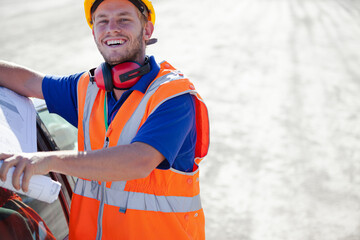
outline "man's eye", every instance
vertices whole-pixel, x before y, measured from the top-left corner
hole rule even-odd
[[[107,24],[108,22],[108,20],[102,20],[98,21],[98,24]]]

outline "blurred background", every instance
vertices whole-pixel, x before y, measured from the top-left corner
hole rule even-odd
[[[201,164],[201,195],[206,217],[206,239],[278,240],[360,240],[360,16],[360,0],[228,0],[224,1],[206,0],[153,0],[157,16],[154,35],[159,43],[148,47],[147,53],[155,56],[158,61],[167,60],[191,79],[207,104],[211,121],[211,144],[208,156]],[[82,0],[0,0],[0,59],[11,61],[48,74],[65,75],[85,71],[99,65],[103,60],[97,50],[84,17]]]

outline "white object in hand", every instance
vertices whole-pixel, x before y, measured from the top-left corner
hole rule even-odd
[[[51,203],[55,201],[58,197],[62,185],[58,182],[53,180],[49,177],[42,175],[34,175],[30,178],[29,187],[27,192],[23,192],[22,190],[17,190],[13,187],[12,182],[12,178],[15,167],[13,167],[8,170],[6,181],[4,182],[0,180],[0,187],[2,187],[10,190],[30,197],[44,202]],[[23,173],[20,178],[20,183],[22,183]],[[0,168],[3,162],[0,160]]]

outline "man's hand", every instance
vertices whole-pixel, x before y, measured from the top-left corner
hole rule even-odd
[[[12,154],[0,153],[0,160],[3,160],[3,163],[0,169],[0,177],[1,181],[5,181],[9,170],[12,167],[16,167],[13,174],[12,183],[15,189],[20,190],[20,186],[24,192],[28,192],[29,182],[31,176],[36,175],[42,175],[46,174],[50,171],[48,157],[46,154],[40,153],[30,153]],[[23,173],[22,183],[20,183],[20,178]]]

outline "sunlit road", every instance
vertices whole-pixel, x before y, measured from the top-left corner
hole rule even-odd
[[[201,189],[203,205],[206,212],[206,227],[207,239],[276,240],[360,240],[360,17],[360,1],[352,0],[198,0],[166,1],[154,0],[157,16],[155,35],[159,40],[157,44],[148,48],[148,53],[158,56],[158,60],[166,59],[185,73],[195,84],[208,105],[211,119],[211,145],[208,157],[201,164]],[[24,0],[0,0],[0,58],[16,62],[49,74],[69,74],[86,70],[98,65],[102,60],[96,50],[91,34],[83,18],[82,1],[65,1],[61,2],[37,0],[23,8]]]

